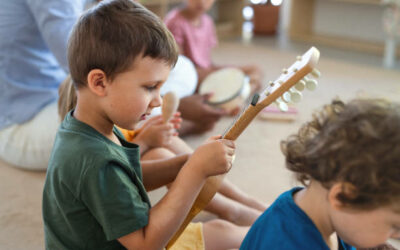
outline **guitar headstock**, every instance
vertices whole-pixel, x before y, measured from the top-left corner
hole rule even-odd
[[[319,59],[320,51],[314,47],[311,47],[306,53],[296,58],[296,62],[292,64],[289,68],[283,69],[282,73],[275,81],[271,81],[265,89],[253,98],[252,105],[261,109],[269,105],[273,102],[277,104],[280,110],[284,112],[288,109],[287,103],[300,101],[302,97],[301,91],[305,89],[314,90],[317,86],[317,81],[306,76],[310,73],[315,77],[319,77],[320,75],[319,71],[315,69],[315,67]]]

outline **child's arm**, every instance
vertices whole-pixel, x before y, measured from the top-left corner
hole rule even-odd
[[[214,137],[198,148],[189,159],[179,173],[168,192],[160,202],[150,209],[148,226],[117,239],[128,249],[162,249],[178,229],[184,220],[201,189],[204,184],[207,177],[225,173],[230,169],[232,159],[235,149],[234,142],[216,137]]]
[[[143,179],[143,183],[147,191],[150,191],[168,184],[172,182],[176,177],[178,173],[182,167],[189,158],[190,154],[183,154],[168,159],[150,160],[145,160],[141,161]]]

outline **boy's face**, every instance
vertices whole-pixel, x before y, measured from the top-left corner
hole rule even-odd
[[[160,106],[162,102],[160,95],[160,89],[162,85],[167,79],[171,68],[165,61],[148,57],[138,57],[132,65],[130,70],[119,74],[115,78],[108,86],[108,90],[107,94],[109,97],[107,101],[107,107],[109,119],[118,126],[125,129],[134,129],[134,127],[140,120],[144,120],[151,112],[153,108]]]
[[[331,217],[333,226],[339,237],[347,243],[358,248],[371,248],[385,243],[390,238],[400,238],[400,214],[388,208],[380,208],[368,211],[350,210],[346,209],[336,210]]]

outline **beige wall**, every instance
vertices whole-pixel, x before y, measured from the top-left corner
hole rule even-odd
[[[384,42],[384,34],[382,21],[383,11],[383,6],[379,5],[372,5],[348,3],[338,2],[323,0],[316,1],[314,21],[314,31],[320,34],[333,35],[342,37],[360,39],[375,42]]]
[[[353,38],[357,40],[364,40],[374,42],[384,42],[384,34],[382,21],[383,11],[383,6],[379,5],[361,4],[348,3],[344,2],[328,0],[316,0],[314,17],[313,30],[317,33],[323,35],[339,36],[340,37]],[[291,2],[296,0],[284,0],[281,10],[281,31],[286,31],[290,20],[290,8]]]

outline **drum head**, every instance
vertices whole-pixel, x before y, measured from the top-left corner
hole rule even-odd
[[[202,94],[213,93],[213,96],[208,100],[210,104],[214,104],[216,105],[221,104],[227,102],[231,100],[240,94],[245,83],[245,77],[244,73],[240,70],[235,68],[225,68],[214,72],[208,75],[201,84],[199,89],[199,93]]]

